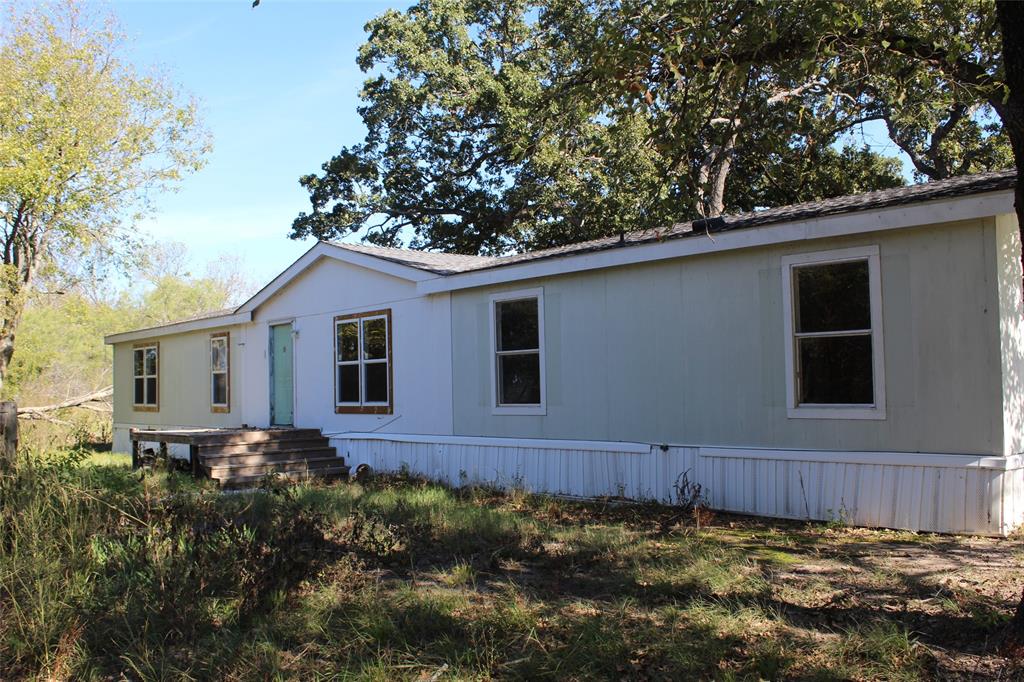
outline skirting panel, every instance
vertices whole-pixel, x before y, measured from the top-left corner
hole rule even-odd
[[[710,507],[719,510],[783,518],[813,520],[841,520],[852,525],[940,532],[1004,535],[1024,523],[1024,471],[1018,459],[945,455],[784,451],[647,445],[623,442],[620,449],[604,441],[589,449],[585,441],[537,441],[526,439],[440,437],[410,435],[345,434],[331,437],[331,442],[353,467],[365,463],[379,471],[406,470],[453,485],[486,484],[504,488],[519,487],[530,491],[584,497],[618,496],[635,500],[655,500],[665,503],[678,503],[683,483],[699,484]],[[877,463],[881,458],[899,463]]]

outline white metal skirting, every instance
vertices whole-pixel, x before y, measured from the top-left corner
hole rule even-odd
[[[1024,466],[1019,458],[1007,458],[903,453],[864,453],[787,451],[571,441],[378,434],[344,434],[331,436],[332,443],[351,466],[366,464],[381,472],[402,469],[454,485],[487,483],[501,488],[520,487],[530,491],[586,497],[617,496],[674,503],[683,480],[699,485],[712,509],[792,519],[842,520],[853,525],[941,532],[1005,535],[1024,522]]]

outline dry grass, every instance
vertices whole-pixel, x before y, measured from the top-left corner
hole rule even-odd
[[[1024,562],[1021,541],[957,538],[783,523],[719,516],[697,530],[690,515],[668,507],[576,503],[539,496],[450,489],[405,478],[379,479],[366,485],[340,484],[222,496],[171,473],[138,480],[117,457],[106,456],[58,474],[101,501],[21,499],[32,515],[7,517],[38,535],[46,524],[63,525],[67,540],[37,542],[35,555],[17,530],[18,551],[0,552],[0,666],[12,677],[171,679],[879,679],[1011,679],[1023,672],[995,654],[999,632],[1012,611]]]

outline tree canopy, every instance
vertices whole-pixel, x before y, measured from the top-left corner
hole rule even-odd
[[[19,329],[18,353],[13,358],[3,391],[4,399],[15,399],[24,405],[45,404],[88,393],[109,384],[111,380],[111,348],[104,345],[104,336],[111,333],[159,325],[239,304],[256,288],[237,261],[224,257],[195,272],[187,266],[190,256],[184,244],[176,243],[150,243],[146,253],[116,279],[79,277],[69,287],[57,288],[58,281],[44,277],[27,302]]]
[[[79,271],[84,260],[124,255],[135,246],[134,219],[147,210],[150,193],[173,186],[183,173],[199,168],[210,143],[196,116],[196,104],[158,75],[142,75],[121,57],[123,38],[111,20],[100,21],[72,3],[9,11],[0,29],[0,243],[3,259],[0,280],[0,383],[14,354],[16,332],[27,297],[41,272],[52,276]]]
[[[300,183],[310,192],[311,210],[296,217],[291,237],[335,238],[363,230],[370,242],[466,253],[494,253],[553,245],[696,218],[903,184],[900,161],[870,149],[848,134],[867,121],[881,121],[924,179],[1010,166],[1012,160],[998,111],[1001,90],[999,31],[991,1],[909,0],[750,2],[743,0],[423,0],[404,12],[388,11],[370,22],[358,62],[367,74],[360,111],[368,132],[364,142],[345,148]]]

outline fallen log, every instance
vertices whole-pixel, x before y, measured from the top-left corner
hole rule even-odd
[[[48,405],[29,407],[17,407],[17,414],[19,418],[32,419],[42,419],[53,421],[48,413],[73,407],[79,407],[96,411],[106,412],[113,411],[106,399],[112,398],[113,386],[108,387],[83,395]]]

